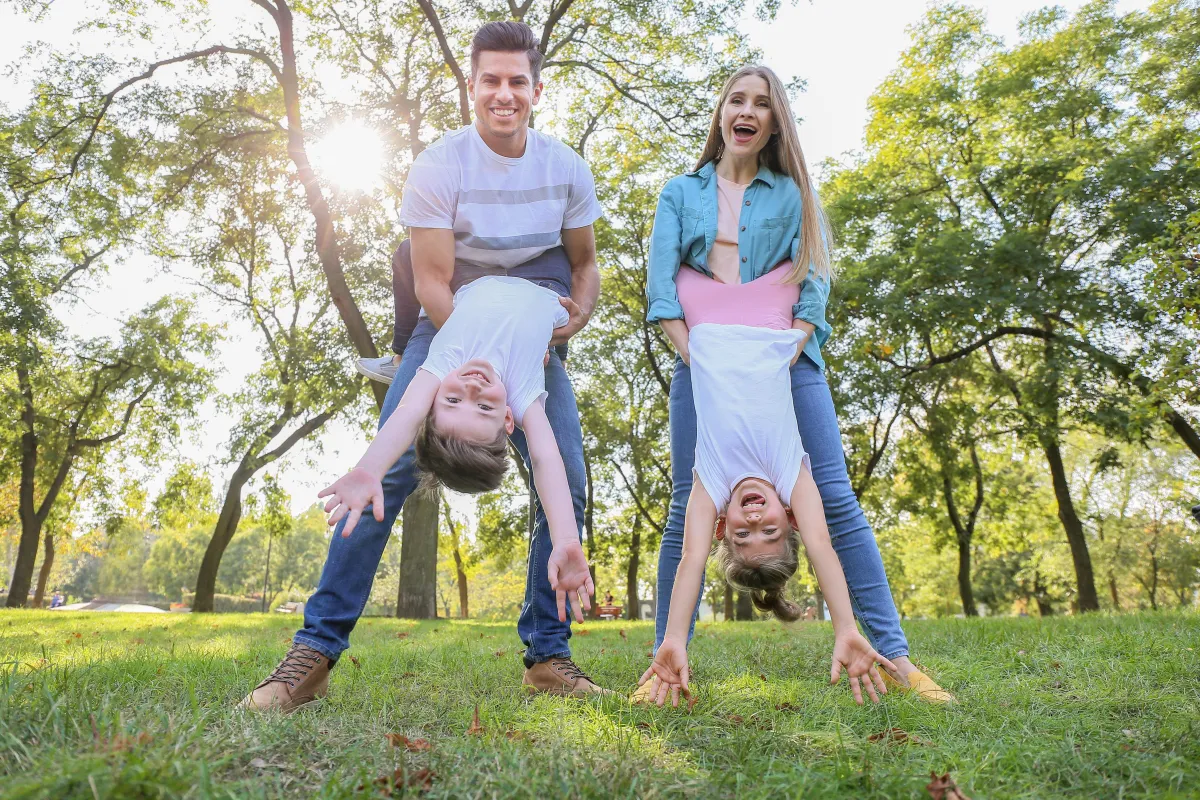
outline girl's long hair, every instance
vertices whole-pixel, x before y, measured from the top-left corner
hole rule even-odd
[[[786,282],[799,284],[805,279],[811,266],[815,274],[828,280],[832,277],[832,266],[828,248],[831,238],[826,218],[814,191],[785,88],[776,74],[770,68],[760,65],[747,65],[732,74],[722,88],[712,119],[706,143],[695,170],[720,159],[725,147],[720,124],[723,107],[735,83],[743,77],[754,75],[762,78],[768,83],[770,107],[779,131],[771,137],[759,155],[760,165],[765,165],[775,173],[789,176],[800,191],[802,214],[799,252]]]

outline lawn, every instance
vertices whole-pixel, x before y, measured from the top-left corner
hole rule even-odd
[[[957,707],[934,707],[894,693],[876,707],[856,707],[847,688],[824,685],[832,633],[826,624],[701,623],[692,649],[697,703],[691,711],[632,707],[622,697],[585,701],[525,696],[520,689],[522,669],[514,624],[365,619],[354,634],[354,646],[336,667],[328,700],[290,717],[244,715],[232,710],[236,701],[276,664],[299,620],[287,617],[0,612],[0,797],[9,798],[275,797],[421,796],[430,797],[779,797],[926,798],[930,772],[948,773],[969,798],[1134,797],[1200,797],[1200,615],[1176,613],[1077,618],[920,621],[906,624],[915,660],[960,698]],[[587,623],[573,640],[577,661],[604,687],[629,690],[646,665],[652,631],[650,623]],[[897,727],[905,737],[869,738]],[[472,730],[476,705],[481,731]]]

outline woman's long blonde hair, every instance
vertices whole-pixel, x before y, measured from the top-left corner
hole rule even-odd
[[[722,109],[735,83],[743,77],[754,75],[762,78],[768,83],[770,107],[779,131],[772,136],[759,155],[760,165],[765,165],[775,173],[789,176],[800,190],[802,211],[800,244],[796,260],[786,282],[799,284],[804,280],[811,265],[815,274],[828,280],[833,274],[828,248],[831,238],[826,218],[814,191],[785,88],[775,73],[766,66],[748,65],[734,72],[723,86],[712,119],[706,143],[695,170],[721,158],[725,145],[721,130]]]

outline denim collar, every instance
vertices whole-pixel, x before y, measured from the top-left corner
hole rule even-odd
[[[753,181],[761,181],[773,188],[777,177],[767,166],[761,165]],[[715,173],[716,167],[716,161],[709,161],[698,169],[687,173],[690,176],[696,176],[706,180]]]

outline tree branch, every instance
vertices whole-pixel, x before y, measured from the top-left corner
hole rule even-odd
[[[416,0],[419,6],[432,27],[444,60],[454,76],[458,86],[460,114],[464,125],[471,124],[470,107],[466,79],[452,51],[437,13],[432,4],[431,0]]]

